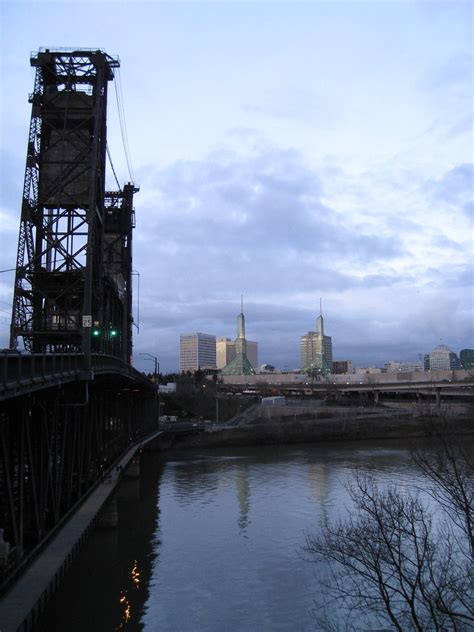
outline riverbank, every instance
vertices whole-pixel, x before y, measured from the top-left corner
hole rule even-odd
[[[240,425],[215,427],[205,432],[179,438],[169,447],[190,448],[210,448],[228,446],[238,446],[353,441],[372,439],[394,439],[428,437],[434,434],[449,434],[458,436],[474,434],[474,417],[468,412],[453,415],[428,413],[424,415],[394,411],[369,412],[358,409],[340,411],[319,409],[318,413],[302,411],[298,414],[287,410],[279,415],[275,410],[271,416],[256,415],[252,420],[245,420]]]

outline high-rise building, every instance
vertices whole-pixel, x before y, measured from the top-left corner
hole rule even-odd
[[[258,367],[258,343],[254,341],[248,341],[247,339],[247,357],[250,363],[254,368]]]
[[[216,337],[216,366],[218,370],[226,366],[235,356],[235,343],[228,338],[224,337]]]
[[[222,369],[234,359],[236,355],[236,343],[228,338],[224,337],[218,337],[216,340],[216,363],[217,369]],[[247,357],[252,367],[258,367],[258,343],[253,341],[246,340]]]
[[[195,371],[199,369],[216,369],[216,336],[203,333],[180,334],[179,371]]]
[[[460,360],[462,368],[466,370],[474,370],[474,349],[464,349],[460,351]]]
[[[243,300],[241,297],[241,312],[237,318],[237,337],[234,342],[235,348],[235,357],[225,366],[221,370],[221,375],[251,375],[255,374],[255,371],[247,356],[247,342],[245,336],[245,317],[243,313]]]
[[[310,331],[306,334],[300,337],[301,370],[309,373],[312,372],[326,375],[331,373],[333,361],[332,356],[332,341],[331,337],[324,334],[324,325],[321,306],[319,315],[316,320],[316,331]]]
[[[455,370],[460,368],[460,362],[458,356],[448,347],[444,345],[438,345],[429,355],[429,371],[440,370]]]

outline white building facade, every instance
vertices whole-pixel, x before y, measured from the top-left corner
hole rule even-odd
[[[180,335],[179,360],[179,368],[180,372],[193,371],[200,369],[216,369],[216,336],[203,333],[189,333]]]
[[[430,353],[428,358],[429,368],[430,371],[444,370],[446,371],[460,369],[460,361],[457,355],[448,347],[444,345],[439,345]]]

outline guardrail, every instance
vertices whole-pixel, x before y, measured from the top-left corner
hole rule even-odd
[[[5,399],[57,384],[82,379],[91,379],[96,374],[114,373],[124,375],[152,386],[149,380],[132,366],[124,362],[119,358],[99,353],[91,355],[91,367],[86,367],[84,355],[79,353],[63,354],[30,354],[7,350],[0,354],[0,399]]]

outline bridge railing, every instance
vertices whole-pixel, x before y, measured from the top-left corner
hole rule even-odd
[[[5,388],[12,383],[19,383],[29,380],[43,380],[53,375],[63,375],[67,373],[77,372],[83,368],[83,358],[82,354],[31,354],[9,351],[4,351],[1,356],[1,361],[0,384]]]
[[[8,350],[0,352],[0,396],[18,391],[58,382],[74,379],[80,379],[82,371],[82,378],[91,379],[93,373],[118,373],[149,384],[149,380],[133,367],[123,362],[120,358],[100,353],[92,354],[90,367],[85,367],[84,355],[79,353],[60,353],[31,354]]]

